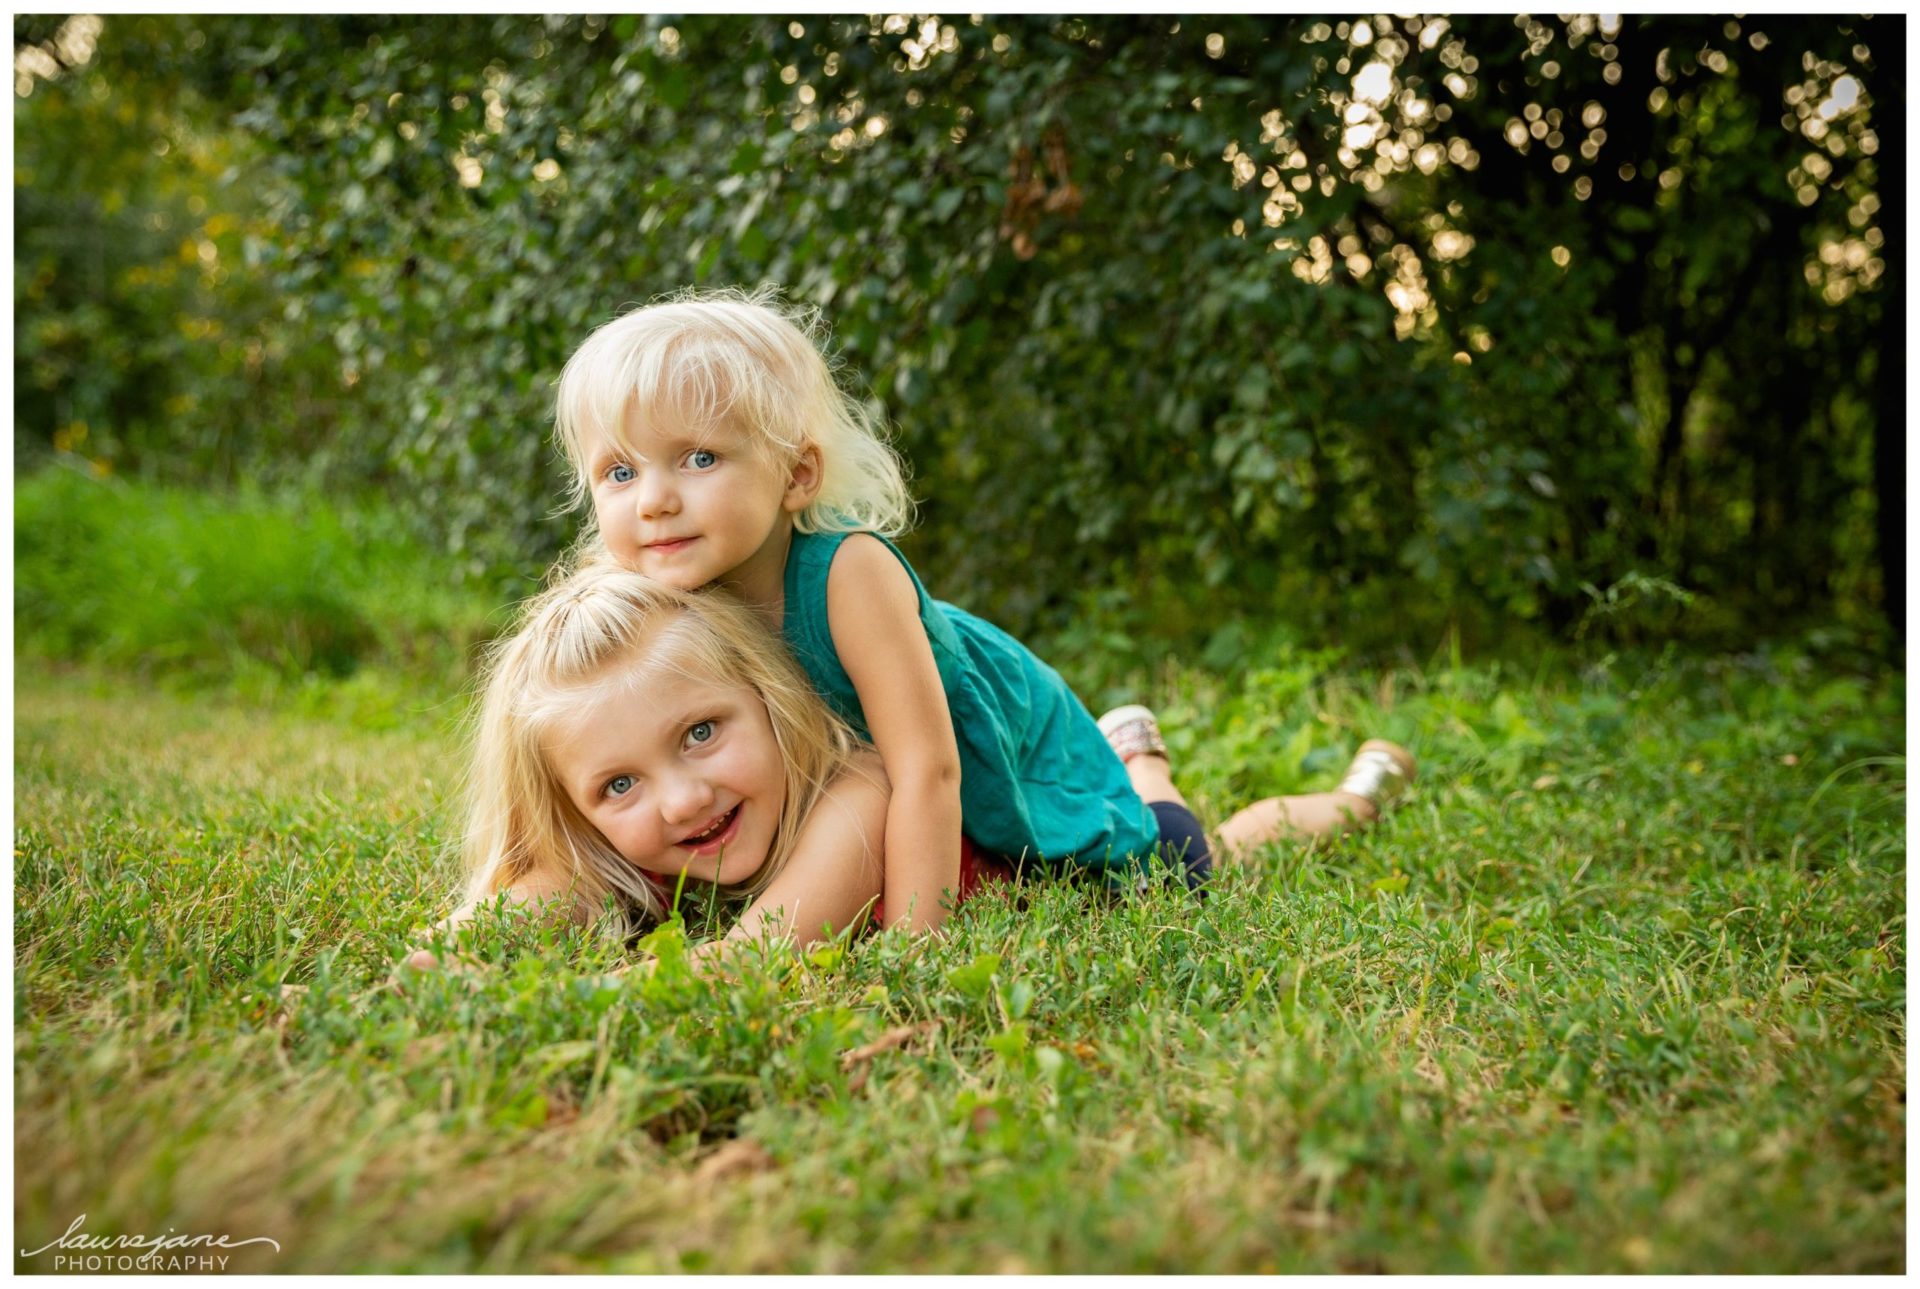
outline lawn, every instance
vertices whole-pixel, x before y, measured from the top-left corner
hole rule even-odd
[[[886,937],[746,965],[731,984],[693,977],[672,958],[646,979],[603,975],[621,951],[578,937],[521,937],[487,976],[383,985],[412,928],[446,908],[460,701],[373,671],[299,686],[166,685],[111,666],[19,661],[15,697],[15,1219],[23,1250],[54,1239],[84,1212],[86,1232],[272,1237],[226,1254],[239,1271],[1903,1272],[1905,1265],[1904,682],[1850,677],[1786,649],[1721,659],[1555,655],[1530,670],[1447,660],[1381,673],[1286,649],[1231,676],[1171,668],[1147,680],[1204,815],[1263,791],[1330,787],[1346,752],[1369,732],[1402,738],[1422,757],[1423,781],[1383,826],[1330,852],[1277,849],[1262,866],[1225,873],[1204,903],[1169,889],[1114,902],[1079,886],[1038,883],[972,901],[937,945]],[[15,1263],[50,1271],[54,1250]]]

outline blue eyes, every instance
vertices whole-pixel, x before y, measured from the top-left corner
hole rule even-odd
[[[683,462],[687,467],[697,471],[706,471],[717,465],[720,459],[715,452],[705,449],[696,449],[687,454]],[[612,484],[623,485],[631,482],[638,478],[637,472],[629,463],[617,462],[606,468],[602,476]]]
[[[717,736],[717,721],[708,718],[689,726],[684,737],[684,744],[689,747],[699,747],[709,743]],[[623,774],[609,779],[601,790],[603,798],[613,799],[623,797],[635,789],[638,781],[635,776]]]

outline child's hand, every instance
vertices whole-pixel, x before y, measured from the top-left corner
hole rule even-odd
[[[468,953],[455,953],[442,957],[430,949],[422,948],[410,952],[395,966],[389,981],[398,992],[405,993],[406,980],[412,974],[443,970],[452,975],[478,976],[488,970],[485,962]]]

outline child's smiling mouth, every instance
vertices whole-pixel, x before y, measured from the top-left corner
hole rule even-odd
[[[643,549],[650,553],[657,554],[672,554],[685,550],[697,537],[685,537],[646,543]]]
[[[677,845],[698,855],[716,850],[730,840],[737,828],[743,803],[736,805],[714,820],[701,830],[682,839]]]

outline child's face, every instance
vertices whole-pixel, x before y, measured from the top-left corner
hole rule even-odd
[[[711,883],[737,884],[748,880],[768,860],[785,794],[784,764],[764,703],[752,689],[720,685],[660,667],[636,684],[617,688],[587,704],[546,743],[551,765],[574,805],[623,857],[642,869],[672,881],[681,873]]]
[[[685,591],[717,582],[765,581],[749,576],[762,565],[783,565],[785,536],[793,515],[812,500],[805,478],[770,458],[745,431],[725,424],[693,431],[670,424],[650,424],[630,409],[621,443],[605,435],[590,435],[583,444],[595,512],[607,550],[624,567]]]

